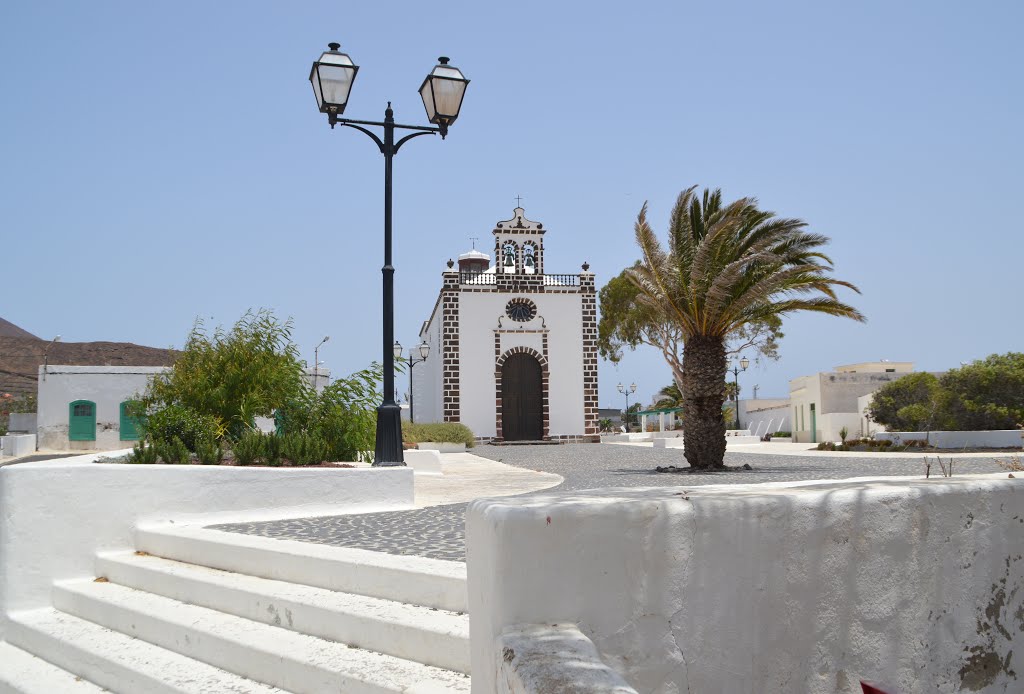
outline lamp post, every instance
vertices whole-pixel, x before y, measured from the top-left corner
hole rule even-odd
[[[392,250],[392,160],[403,144],[417,136],[439,134],[445,139],[449,128],[458,117],[468,81],[458,68],[449,65],[448,57],[442,57],[420,86],[419,91],[428,119],[435,127],[396,125],[390,101],[386,109],[384,122],[356,120],[342,118],[358,68],[346,54],[340,52],[340,43],[330,43],[328,48],[313,65],[309,76],[320,113],[326,114],[332,130],[337,124],[358,130],[372,139],[385,158],[384,183],[384,265],[382,269],[383,297],[383,333],[382,340],[384,364],[383,403],[378,407],[374,466],[404,466],[401,430],[401,410],[394,397],[394,308]],[[395,129],[413,131],[395,142]],[[383,139],[373,132],[364,126],[383,127]]]
[[[630,386],[626,387],[620,382],[617,386],[618,391],[625,395],[626,402],[625,417],[625,422],[627,434],[629,430],[629,397],[631,393],[635,393],[637,386],[635,382],[630,384]]]
[[[733,364],[733,369],[727,369],[727,373],[731,371],[734,375],[734,381],[735,387],[734,394],[736,406],[736,429],[740,430],[739,405],[739,395],[738,374],[743,371],[746,371],[749,365],[749,360],[744,357],[739,360],[738,365],[734,359]]]
[[[410,412],[410,422],[414,424],[414,398],[413,369],[415,365],[426,361],[429,354],[430,348],[429,344],[424,340],[415,350],[410,349],[407,361],[409,368],[409,382],[410,388],[409,392]],[[395,347],[396,358],[400,358],[402,350],[401,346],[396,340]],[[420,358],[416,359],[416,352],[418,352]]]
[[[43,380],[45,381],[47,376],[48,370],[48,353],[51,347],[56,343],[61,341],[61,335],[57,334],[53,340],[44,348],[44,367]]]
[[[319,368],[320,362],[318,358],[318,354],[319,348],[329,340],[331,336],[325,336],[315,348],[314,352],[315,356],[314,361],[314,391],[318,390],[319,380]]]

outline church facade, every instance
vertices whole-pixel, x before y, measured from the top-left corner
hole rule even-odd
[[[526,219],[523,208],[516,208],[512,219],[499,222],[494,229],[494,264],[488,255],[475,249],[458,257],[458,267],[450,259],[432,313],[422,326],[419,337],[430,345],[429,359],[413,370],[412,392],[414,420],[420,422],[463,422],[479,440],[512,441],[527,440],[598,441],[597,327],[595,277],[585,262],[581,274],[549,274],[545,272],[543,224]]]

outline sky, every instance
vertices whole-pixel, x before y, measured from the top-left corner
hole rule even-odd
[[[361,66],[345,116],[379,121],[390,99],[399,123],[427,124],[416,89],[442,54],[471,79],[460,118],[446,140],[418,137],[395,158],[396,337],[411,347],[436,298],[446,261],[469,249],[472,236],[488,251],[495,221],[511,218],[518,194],[529,218],[544,223],[546,271],[573,274],[587,260],[601,286],[638,257],[631,227],[646,200],[655,229],[663,235],[675,196],[693,184],[721,189],[727,199],[754,195],[765,209],[806,220],[810,230],[828,235],[836,276],[859,285],[862,295],[842,295],[868,316],[867,324],[812,314],[785,319],[780,361],[757,364],[739,378],[744,395],[787,396],[789,379],[849,363],[881,359],[915,362],[919,370],[943,370],[992,353],[1024,349],[1021,271],[1024,252],[1018,202],[1024,182],[1022,2],[711,2],[515,3],[7,2],[0,14],[0,316],[46,339],[127,341],[154,346],[181,346],[195,318],[230,326],[249,308],[266,307],[294,321],[294,338],[311,364],[316,343],[330,335],[319,355],[337,376],[380,359],[383,159],[369,139],[347,128],[330,130],[307,81],[311,63],[334,40]],[[635,382],[643,403],[672,379],[658,352],[643,348],[599,369],[601,407],[623,405],[615,384]]]

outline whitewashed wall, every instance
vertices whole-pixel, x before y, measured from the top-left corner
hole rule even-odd
[[[413,501],[413,468],[339,468],[288,469],[245,467],[107,464],[95,463],[96,454],[65,459],[0,467],[0,594],[0,641],[9,611],[48,605],[53,580],[92,577],[95,554],[98,550],[131,549],[134,530],[139,524],[167,522],[208,524],[228,520],[257,520],[411,508]]]
[[[549,390],[549,432],[551,436],[585,434],[585,420],[583,398],[582,331],[582,303],[580,294],[533,294],[463,293],[460,297],[460,319],[461,419],[478,436],[492,437],[496,435],[496,404],[494,332],[509,300],[514,296],[526,296],[537,305],[537,317],[527,325],[527,329],[540,329],[543,324],[548,330]],[[542,335],[535,332],[502,332],[502,353],[515,346],[527,346],[542,354]],[[517,325],[505,316],[502,321],[504,329]]]
[[[518,624],[576,624],[594,642],[602,658],[640,692],[655,694],[686,692],[859,694],[858,679],[879,682],[902,694],[1021,691],[1016,655],[1024,650],[1024,534],[1019,531],[1024,512],[1024,480],[1001,474],[947,478],[886,478],[830,482],[609,490],[473,501],[466,515],[473,692],[492,693],[502,656],[495,648],[504,628]]]
[[[936,448],[955,449],[970,447],[993,448],[1020,449],[1024,443],[1024,432],[1016,429],[1012,430],[972,431],[893,432],[878,432],[873,435],[876,440],[889,440],[906,442],[913,440],[924,440]]]
[[[76,366],[50,365],[44,375],[42,366],[39,370],[37,420],[38,445],[40,449],[71,450],[114,450],[130,445],[120,440],[120,403],[142,393],[153,376],[164,372],[170,367],[110,366]],[[77,400],[88,400],[96,403],[96,441],[68,441],[69,404]]]
[[[430,347],[427,361],[416,365],[413,369],[412,384],[414,402],[413,406],[415,421],[423,423],[443,421],[442,395],[443,391],[443,356],[441,340],[442,318],[442,308],[438,305],[425,328],[419,334],[420,340],[426,341]]]

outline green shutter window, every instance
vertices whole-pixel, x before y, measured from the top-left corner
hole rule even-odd
[[[138,422],[137,418],[130,416],[126,411],[131,401],[125,401],[120,404],[120,441],[139,441]]]
[[[69,441],[96,441],[96,406],[94,402],[81,400],[70,403],[69,410]]]

